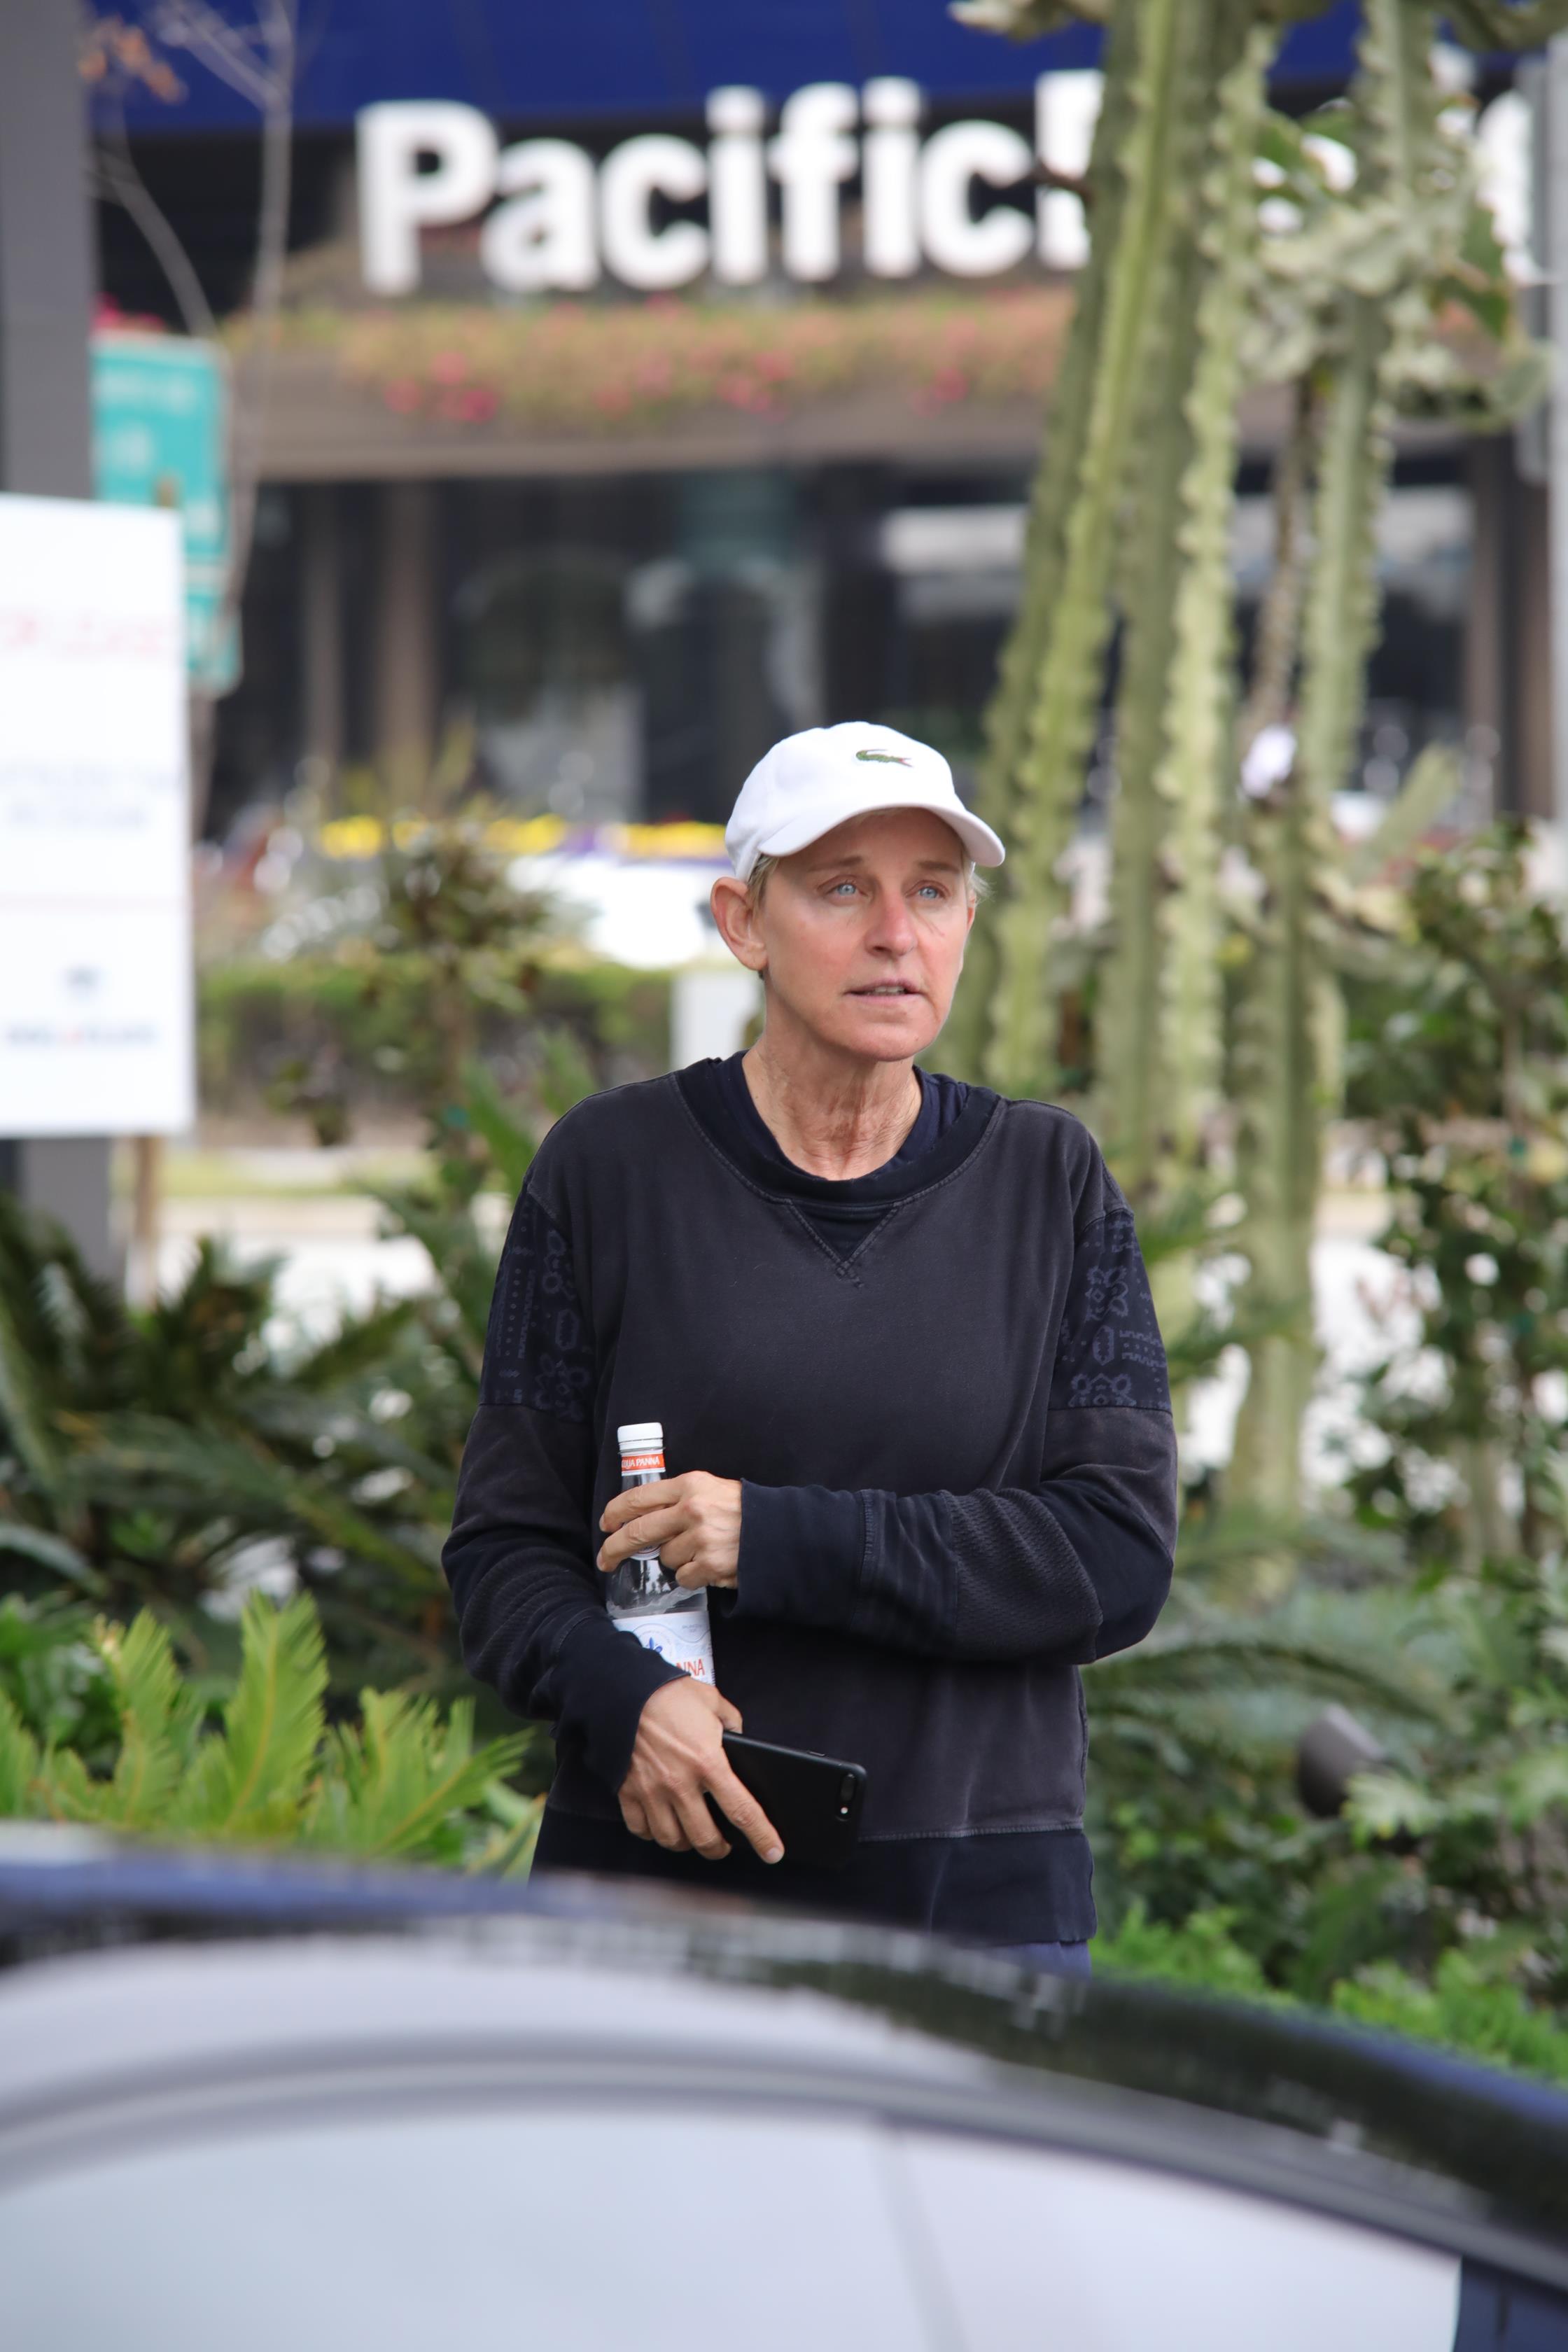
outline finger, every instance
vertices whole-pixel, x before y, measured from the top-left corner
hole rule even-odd
[[[620,1802],[624,1822],[630,1833],[643,1841],[649,1841],[651,1837],[643,1806],[637,1799],[622,1793]]]
[[[674,1852],[689,1851],[689,1841],[668,1796],[665,1795],[649,1801],[646,1809],[652,1839],[664,1849]]]
[[[661,1548],[661,1561],[674,1572],[678,1583],[687,1590],[697,1590],[706,1587],[732,1588],[738,1584],[738,1572],[733,1567],[711,1568],[705,1564],[699,1546],[687,1564],[678,1565],[671,1559],[671,1546]]]
[[[648,1507],[668,1507],[680,1500],[683,1490],[678,1480],[660,1480],[632,1488],[610,1498],[600,1518],[601,1529],[607,1532],[615,1530]]]
[[[705,1859],[714,1863],[729,1856],[731,1848],[708,1807],[700,1791],[695,1790],[689,1794],[683,1792],[676,1798],[677,1810],[691,1846]]]
[[[647,1514],[632,1521],[607,1539],[599,1551],[598,1563],[602,1570],[607,1570],[637,1550],[659,1549],[665,1541],[683,1529],[687,1524],[684,1514],[677,1509],[668,1509]]]
[[[741,1710],[716,1689],[710,1689],[709,1693],[713,1707],[724,1729],[739,1734],[743,1730],[743,1721]]]
[[[746,1838],[763,1862],[773,1864],[784,1858],[784,1843],[761,1806],[726,1764],[721,1762],[710,1776],[707,1785],[725,1817],[736,1832]]]

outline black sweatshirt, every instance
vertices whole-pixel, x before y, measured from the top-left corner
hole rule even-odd
[[[1089,1853],[1081,1829],[1087,1735],[1078,1664],[1142,1639],[1168,1591],[1175,1517],[1175,1453],[1163,1357],[1130,1213],[1086,1130],[1065,1111],[973,1088],[928,1148],[846,1185],[807,1175],[748,1130],[731,1091],[734,1065],[710,1064],[586,1100],[550,1131],[519,1199],[498,1275],[480,1391],[446,1555],[468,1664],[517,1711],[553,1721],[558,1755],[540,1861],[694,1877],[998,1943],[1075,1940],[1093,1933]],[[710,1592],[717,1681],[756,1738],[859,1760],[869,1773],[861,1847],[848,1871],[830,1878],[737,1854],[717,1866],[646,1848],[621,1827],[616,1800],[646,1698],[677,1671],[610,1623],[595,1567],[599,1512],[619,1484],[617,1424],[661,1420],[668,1465],[744,1481],[737,1590]]]

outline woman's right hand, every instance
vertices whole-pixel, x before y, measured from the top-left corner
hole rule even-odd
[[[625,1825],[635,1835],[678,1853],[694,1849],[710,1862],[724,1859],[731,1851],[703,1800],[710,1792],[729,1822],[746,1837],[765,1864],[782,1860],[784,1845],[762,1808],[734,1774],[721,1747],[723,1731],[742,1731],[741,1711],[711,1687],[685,1675],[656,1690],[646,1702],[639,1721],[630,1768],[618,1790]]]

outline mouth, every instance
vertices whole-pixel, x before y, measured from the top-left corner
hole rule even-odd
[[[915,999],[922,992],[911,983],[901,982],[887,982],[852,990],[847,992],[858,1000],[872,1002],[894,1002],[903,999]]]

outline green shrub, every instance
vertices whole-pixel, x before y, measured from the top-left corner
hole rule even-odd
[[[1134,1903],[1116,1933],[1100,1937],[1094,1948],[1095,1966],[1110,1973],[1152,1979],[1224,1997],[1279,2002],[1285,1998],[1268,1985],[1257,1958],[1233,1938],[1234,1915],[1225,1910],[1195,1911],[1180,1927],[1149,1919],[1142,1903]]]
[[[579,1093],[668,1066],[669,978],[595,961],[565,937],[548,900],[515,887],[510,859],[475,816],[414,820],[393,826],[374,869],[347,892],[324,889],[275,923],[263,945],[277,952],[207,961],[198,982],[198,1039],[203,1100],[213,1108],[267,1102],[310,1118],[321,1142],[338,1143],[350,1132],[354,1112],[374,1099],[437,1117],[450,1097],[457,1075],[482,1056],[512,1097],[548,1103],[552,1066],[568,1055],[581,1073]],[[331,878],[315,865],[318,886]]]
[[[1488,1970],[1471,1955],[1455,1948],[1443,1955],[1429,1983],[1389,1962],[1375,1963],[1331,1987],[1331,2013],[1345,2022],[1437,2045],[1470,2059],[1568,2084],[1568,2028],[1552,2013],[1532,2006],[1517,1985]],[[1216,1997],[1309,2010],[1268,1983],[1257,1959],[1234,1936],[1235,1916],[1224,1910],[1195,1911],[1180,1927],[1153,1921],[1135,1904],[1116,1933],[1100,1937],[1095,1947],[1095,1967],[1103,1973],[1152,1980]]]
[[[146,1610],[127,1627],[96,1620],[74,1664],[99,1684],[113,1722],[113,1738],[100,1761],[49,1733],[41,1740],[15,1697],[0,1685],[0,1814],[71,1822],[169,1841],[291,1846],[361,1856],[501,1869],[526,1867],[539,1809],[503,1788],[525,1747],[521,1734],[474,1748],[472,1703],[458,1700],[444,1716],[431,1700],[364,1690],[358,1722],[327,1723],[327,1669],[320,1620],[304,1595],[280,1608],[255,1594],[241,1617],[239,1674],[216,1710],[212,1694],[181,1674],[167,1630]],[[59,1720],[59,1708],[46,1699],[47,1719]],[[89,1716],[79,1706],[74,1727],[79,1734]]]
[[[1455,1948],[1443,1956],[1429,1985],[1388,1963],[1376,1965],[1333,1987],[1332,2006],[1335,2012],[1349,2021],[1461,2051],[1464,2054],[1568,2084],[1568,2029],[1552,2015],[1531,2006],[1517,1985],[1486,1974],[1472,1957]]]

